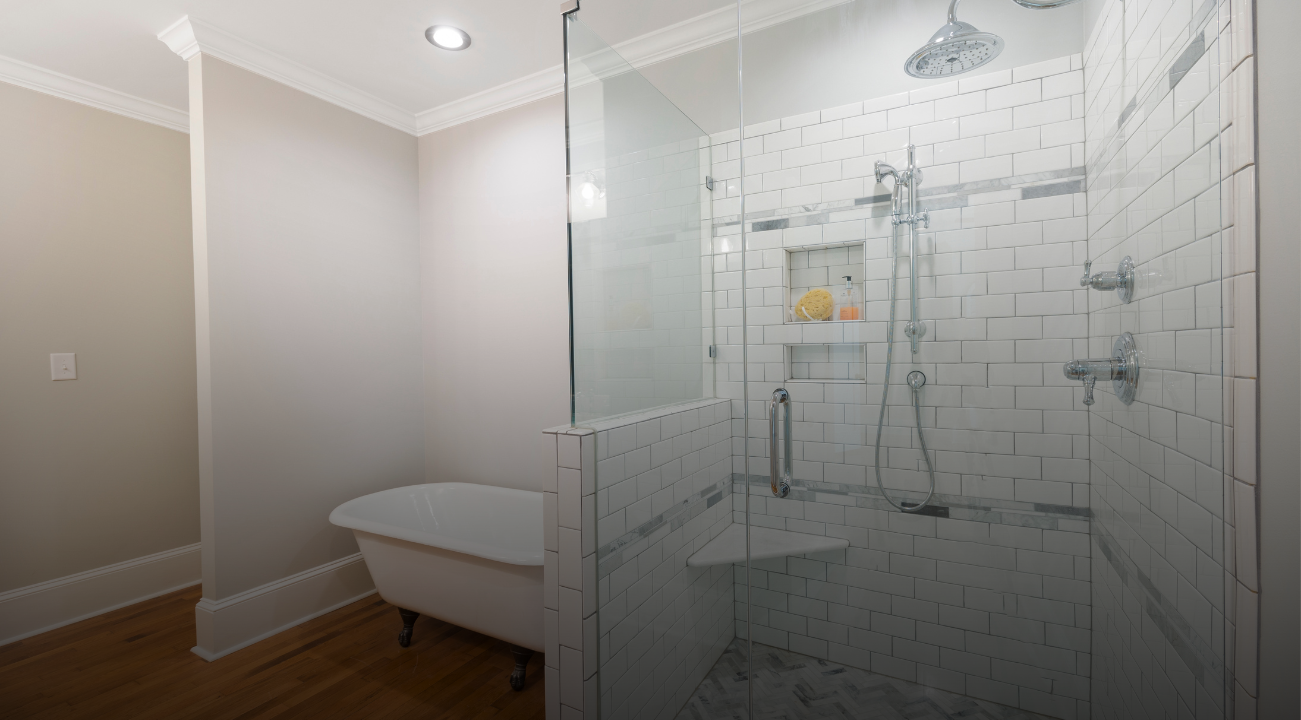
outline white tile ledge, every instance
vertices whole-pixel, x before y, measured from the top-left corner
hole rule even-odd
[[[751,550],[750,555],[751,561],[848,548],[849,540],[753,526],[750,529]],[[688,559],[686,563],[694,568],[745,562],[745,526],[740,524],[732,524]]]
[[[563,425],[545,429],[541,432],[548,434],[588,435],[593,433],[631,425],[689,411],[731,402],[724,398],[707,398],[679,403],[626,414],[597,419],[584,423],[580,426]]]

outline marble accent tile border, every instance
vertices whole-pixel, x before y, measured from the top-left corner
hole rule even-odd
[[[1205,640],[1198,635],[1171,599],[1164,596],[1147,575],[1128,558],[1108,529],[1100,522],[1094,522],[1091,528],[1091,537],[1097,548],[1125,586],[1144,598],[1143,612],[1194,674],[1199,684],[1205,688],[1213,682],[1222,682],[1225,676],[1224,661]]]
[[[1068,169],[924,189],[919,192],[921,210],[926,211],[967,207],[969,196],[987,193],[1021,190],[1021,197],[1008,200],[1040,198],[1084,192],[1085,167],[1077,167]],[[891,195],[885,194],[802,206],[746,213],[746,218],[752,221],[750,232],[758,232],[817,225],[869,217],[884,217],[890,214]],[[737,226],[742,222],[739,215],[717,217],[712,225],[716,228]],[[847,217],[843,213],[860,209],[870,210],[866,215],[860,212]]]
[[[1136,115],[1146,118],[1154,107],[1163,99],[1197,62],[1208,49],[1205,36],[1208,24],[1214,17],[1213,11],[1220,0],[1207,0],[1195,14],[1188,28],[1189,39],[1164,73],[1152,73],[1151,78],[1169,78],[1168,83],[1154,82],[1146,91],[1140,90],[1121,113],[1116,126],[1100,144],[1088,167],[1101,168],[1106,166],[1124,146],[1128,139],[1122,132],[1127,122]],[[1201,50],[1193,56],[1194,49],[1200,46]],[[1145,112],[1137,113],[1140,108]],[[1140,104],[1139,97],[1144,98]]]
[[[976,498],[936,493],[931,505],[938,512],[921,514],[969,521],[1075,532],[1088,532],[1088,520],[1092,517],[1090,508],[985,498]],[[856,507],[884,510],[894,510],[876,487],[793,479],[789,499],[813,502],[827,502],[818,496],[835,495],[853,499]],[[751,474],[750,485],[767,493],[771,491],[769,477]],[[744,487],[744,473],[732,473],[733,482],[740,488]],[[921,500],[921,494],[901,491],[904,501]]]
[[[681,527],[704,511],[723,501],[732,491],[732,480],[724,479],[713,484],[621,536],[597,549],[598,580],[607,576],[623,564],[626,557],[634,557],[667,534]]]
[[[1179,82],[1191,70],[1206,51],[1205,30],[1203,30],[1175,60],[1168,72],[1168,90],[1173,91]]]

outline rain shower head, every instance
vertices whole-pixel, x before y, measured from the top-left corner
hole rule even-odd
[[[980,67],[992,61],[1001,53],[1005,44],[1002,38],[992,33],[981,32],[971,25],[957,20],[956,10],[959,0],[952,0],[948,14],[948,23],[933,35],[928,43],[909,57],[905,65],[905,72],[911,76],[926,79],[940,78],[967,72]],[[1030,3],[1036,0],[1023,0]],[[1041,0],[1046,3],[1053,0]]]
[[[1026,8],[1037,9],[1052,9],[1079,2],[1079,0],[1012,0],[1018,4]]]

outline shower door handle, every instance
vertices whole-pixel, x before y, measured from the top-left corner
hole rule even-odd
[[[770,404],[769,420],[770,438],[770,479],[773,494],[780,499],[789,496],[792,461],[792,420],[790,394],[784,389],[780,388],[774,391]],[[779,404],[784,406],[784,462],[779,476],[779,457],[777,416]]]

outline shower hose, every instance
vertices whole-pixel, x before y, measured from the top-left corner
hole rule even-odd
[[[889,288],[889,320],[886,345],[887,353],[875,446],[875,470],[877,483],[883,497],[895,508],[904,513],[917,513],[929,504],[935,492],[935,473],[923,434],[919,393],[925,382],[925,376],[919,370],[909,374],[908,379],[916,420],[916,427],[923,458],[927,467],[930,483],[930,489],[925,499],[918,504],[906,506],[891,499],[884,487],[881,472],[881,453],[882,437],[891,375],[896,315],[896,281],[898,261],[897,244],[897,226],[892,238],[892,251],[891,255],[892,267]],[[915,231],[910,234],[910,242],[916,242]],[[912,288],[912,292],[916,293],[916,288]]]

